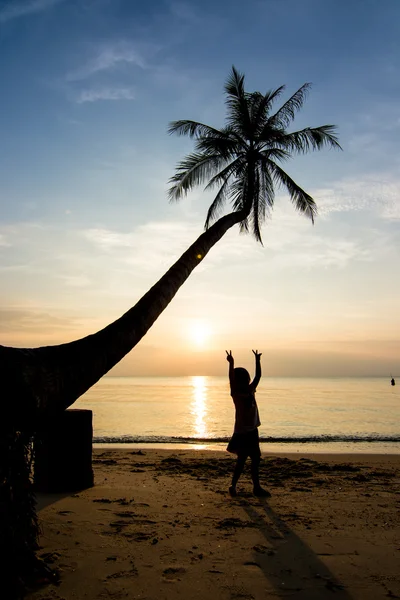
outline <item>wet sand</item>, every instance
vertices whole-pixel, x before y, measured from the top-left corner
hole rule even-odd
[[[178,599],[264,600],[270,598],[363,600],[400,597],[400,455],[262,455],[261,480],[273,495],[267,500],[252,496],[249,464],[238,485],[238,496],[232,500],[227,492],[235,458],[224,452],[151,450],[98,450],[94,451],[95,487],[69,495],[40,495],[38,504],[42,530],[40,555],[60,570],[60,585],[50,584],[28,595],[29,600],[112,599],[137,598],[149,600]]]

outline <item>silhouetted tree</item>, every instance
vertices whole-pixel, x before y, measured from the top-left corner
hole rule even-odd
[[[225,87],[227,111],[226,126],[219,130],[204,124],[189,120],[176,121],[170,124],[169,132],[188,136],[195,139],[195,151],[178,164],[177,171],[170,181],[173,185],[170,190],[170,200],[178,200],[195,186],[207,182],[206,189],[219,188],[216,196],[208,211],[205,228],[216,219],[227,199],[232,203],[234,211],[241,216],[240,225],[242,231],[251,230],[257,240],[261,242],[260,227],[274,203],[276,186],[283,186],[287,190],[295,208],[313,221],[317,211],[315,201],[282,168],[280,164],[298,154],[320,149],[324,146],[340,148],[335,133],[335,126],[328,125],[291,132],[286,131],[302,105],[312,84],[307,83],[297,90],[276,112],[272,113],[273,105],[284,90],[284,85],[263,95],[259,92],[246,92],[244,88],[244,77],[234,67]]]

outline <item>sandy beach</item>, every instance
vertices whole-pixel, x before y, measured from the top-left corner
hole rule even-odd
[[[146,600],[183,599],[259,600],[269,598],[323,599],[327,598],[358,599],[400,598],[400,455],[263,455],[260,477],[273,496],[268,500],[253,497],[248,466],[238,485],[238,498],[232,499],[227,492],[234,460],[228,453],[190,450],[98,450],[94,451],[95,486],[77,493],[58,495],[38,495],[38,505],[42,531],[40,554],[60,570],[61,579],[58,585],[50,584],[28,594],[29,600],[112,599],[132,598]]]

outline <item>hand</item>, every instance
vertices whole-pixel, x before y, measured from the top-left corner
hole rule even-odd
[[[262,353],[258,353],[258,351],[256,350],[252,350],[252,351],[254,355],[256,360],[260,360],[260,359],[262,355]]]
[[[228,354],[228,351],[226,351],[227,357],[227,361],[230,363],[228,364],[233,364],[234,360],[232,353],[231,349]]]

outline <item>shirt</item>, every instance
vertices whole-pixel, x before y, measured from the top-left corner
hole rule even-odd
[[[254,430],[261,425],[258,409],[254,393],[250,391],[246,393],[241,392],[231,391],[231,395],[236,408],[234,432],[237,433],[246,433]]]

